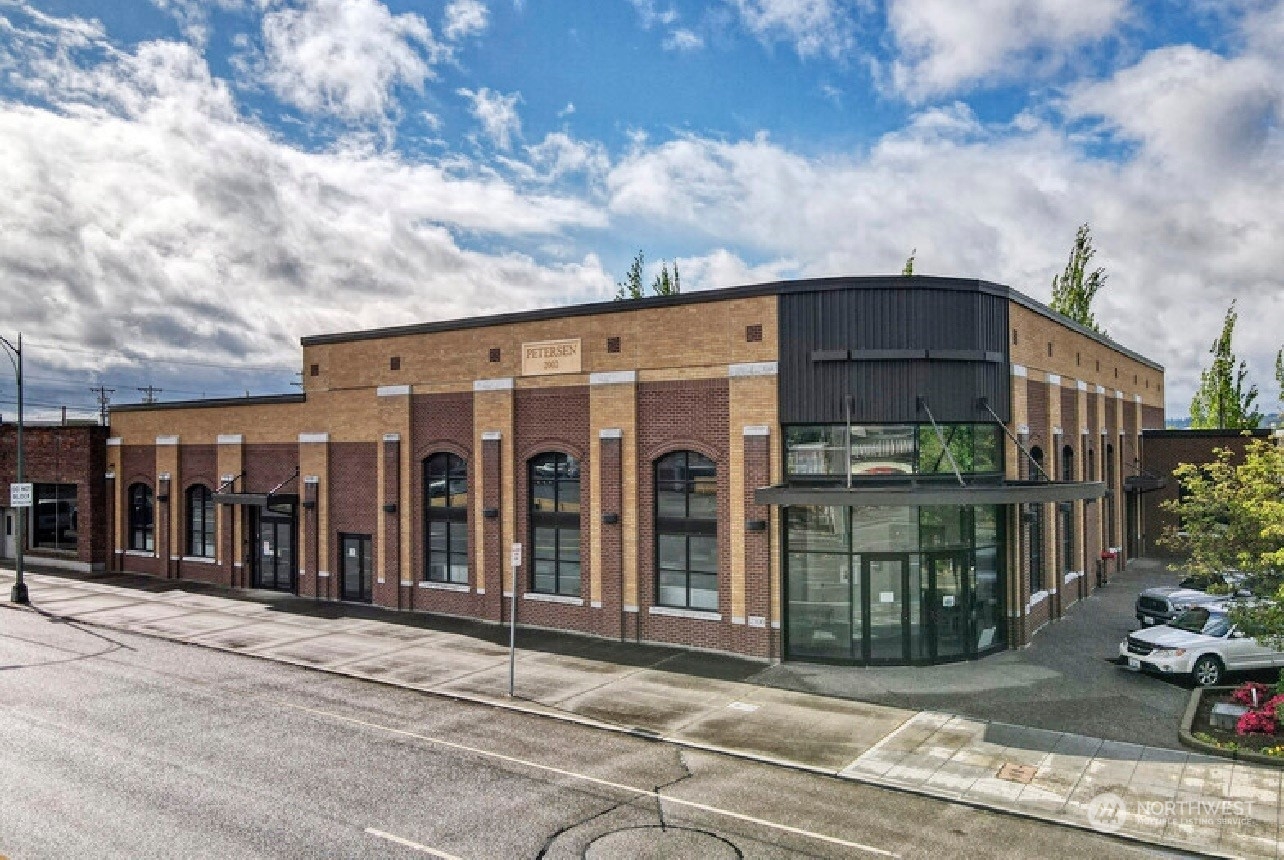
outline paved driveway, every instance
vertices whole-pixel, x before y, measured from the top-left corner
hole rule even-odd
[[[968,663],[925,667],[857,668],[791,663],[772,666],[750,679],[754,682],[904,708],[942,711],[971,717],[1099,737],[1111,740],[1178,748],[1177,727],[1190,696],[1190,686],[1171,680],[1131,672],[1114,664],[1119,641],[1138,626],[1132,605],[1139,590],[1152,585],[1175,583],[1180,575],[1151,560],[1137,560],[1093,595],[1070,608],[1065,617],[1045,627],[1030,646]]]

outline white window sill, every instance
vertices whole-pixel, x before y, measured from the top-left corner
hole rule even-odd
[[[1028,614],[1032,608],[1045,600],[1049,595],[1048,591],[1044,590],[1032,594],[1029,601],[1026,606],[1026,613]]]
[[[453,583],[433,581],[423,581],[418,583],[418,588],[466,593],[470,592],[470,587],[465,583]]]
[[[574,597],[567,595],[545,594],[541,593],[524,593],[523,599],[528,600],[578,606],[585,605],[583,599]]]
[[[1082,571],[1071,571],[1066,574],[1064,580],[1067,584],[1079,578],[1080,578],[1084,575]]]
[[[123,552],[126,556],[146,558],[157,558],[155,552],[151,551],[127,550]]]
[[[216,558],[203,557],[183,556],[180,561],[187,562],[191,562],[205,564],[215,565],[218,563]]]
[[[694,610],[660,606],[652,606],[648,608],[648,614],[655,615],[685,618],[697,620],[721,621],[722,617],[720,613],[712,611]]]

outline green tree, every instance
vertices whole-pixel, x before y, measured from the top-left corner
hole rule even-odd
[[[906,277],[913,276],[917,249],[914,248],[904,264],[901,274]]]
[[[1246,362],[1237,362],[1232,347],[1234,328],[1238,317],[1234,300],[1226,312],[1221,332],[1210,348],[1213,364],[1201,373],[1200,384],[1193,397],[1190,408],[1192,429],[1254,429],[1258,427],[1263,415],[1255,409],[1258,390],[1256,384],[1248,384]]]
[[[1102,267],[1088,271],[1088,267],[1096,253],[1092,243],[1089,224],[1085,223],[1078,228],[1075,241],[1064,272],[1052,280],[1052,296],[1050,308],[1096,332],[1105,334],[1105,330],[1098,326],[1090,308],[1097,293],[1104,285],[1107,277]]]
[[[644,257],[643,252],[639,250],[631,263],[623,281],[617,282],[616,300],[643,298],[643,288],[643,281]]]
[[[674,295],[681,293],[680,276],[677,263],[675,260],[672,273],[670,274],[667,262],[663,262],[660,272],[656,276],[652,284],[652,292],[657,296]]]
[[[1266,439],[1252,439],[1240,459],[1228,448],[1216,448],[1210,464],[1182,464],[1173,472],[1183,491],[1179,499],[1164,502],[1163,508],[1179,517],[1181,528],[1169,526],[1160,544],[1189,556],[1189,569],[1197,575],[1212,576],[1228,570],[1239,570],[1248,576],[1244,585],[1256,595],[1275,599],[1237,604],[1231,614],[1247,634],[1284,651],[1284,531],[1284,448]]]

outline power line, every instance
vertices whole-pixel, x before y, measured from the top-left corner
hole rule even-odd
[[[136,389],[144,395],[142,403],[146,404],[155,404],[158,395],[164,390],[150,385],[145,387],[140,387]]]
[[[96,387],[91,387],[89,390],[97,395],[99,406],[101,424],[106,426],[108,422],[108,418],[110,401],[110,395],[116,390],[113,388],[107,388],[101,385]]]
[[[286,372],[287,365],[280,363],[271,364],[231,366],[223,363],[205,362],[188,359],[160,358],[147,358],[128,355],[115,348],[93,348],[32,340],[27,342],[59,351],[68,351],[100,356],[107,352],[113,353],[124,360],[133,363],[159,365],[172,364],[214,368],[231,372],[270,371]]]

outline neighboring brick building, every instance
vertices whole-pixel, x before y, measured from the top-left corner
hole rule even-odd
[[[1163,368],[1004,286],[970,280],[899,277],[798,281],[304,338],[302,395],[114,408],[108,452],[116,569],[286,591],[501,622],[508,618],[509,546],[524,544],[517,615],[524,624],[773,658],[869,663],[940,662],[969,658],[1028,642],[1033,631],[1090,591],[1101,551],[1122,543],[1125,506],[1117,503],[1142,428],[1163,425]]]
[[[25,480],[34,484],[34,504],[28,518],[25,557],[36,564],[86,571],[105,569],[109,554],[108,543],[111,500],[107,497],[105,477],[107,428],[92,424],[42,425],[24,424]],[[13,559],[19,537],[16,509],[9,507],[9,485],[17,479],[17,425],[0,423],[0,558]]]
[[[1129,533],[1137,536],[1136,554],[1164,558],[1175,557],[1173,551],[1161,545],[1159,540],[1168,528],[1178,526],[1178,518],[1162,509],[1162,503],[1179,498],[1180,486],[1173,476],[1174,470],[1182,463],[1200,464],[1209,463],[1215,459],[1214,448],[1228,448],[1240,457],[1252,438],[1270,438],[1272,431],[1268,429],[1249,431],[1227,430],[1188,430],[1147,429],[1142,433],[1141,480],[1134,481],[1141,502],[1135,508],[1140,511],[1140,520]]]

